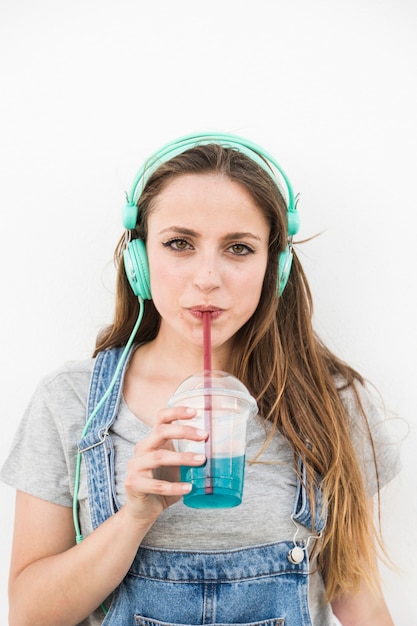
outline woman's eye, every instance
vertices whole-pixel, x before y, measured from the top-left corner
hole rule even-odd
[[[236,243],[231,246],[230,249],[235,255],[243,256],[248,254],[253,253],[253,249],[246,245],[247,244],[240,243]]]
[[[172,249],[180,251],[188,249],[191,245],[184,239],[179,238],[175,238],[168,241],[163,244],[166,247],[172,248]]]

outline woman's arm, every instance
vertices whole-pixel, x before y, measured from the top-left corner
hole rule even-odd
[[[176,424],[176,420],[194,416],[185,412],[183,407],[162,410],[150,435],[136,446],[134,458],[129,462],[126,484],[126,505],[119,511],[76,546],[71,508],[53,504],[21,492],[17,492],[14,535],[9,584],[9,626],[75,626],[93,612],[121,582],[128,570],[143,538],[163,510],[191,489],[190,483],[175,482],[179,465],[200,465],[203,461],[191,453],[180,453],[173,450],[172,439],[186,438],[196,440],[205,439],[205,435],[190,427]],[[154,470],[168,480],[154,477]]]
[[[339,598],[332,603],[332,608],[335,615],[339,619],[343,626],[395,626],[382,595],[376,595],[375,591],[369,589],[365,589],[354,595],[346,595]]]
[[[341,622],[343,626],[394,626],[394,625],[381,591],[379,587],[375,590],[369,588],[364,586],[357,594],[350,594],[342,596],[332,603],[333,612]],[[372,516],[374,508],[374,502],[371,498],[369,502],[369,506]]]
[[[9,583],[9,626],[25,626],[31,624],[35,626],[72,626],[79,623],[97,608],[121,581],[133,560],[137,548],[150,526],[145,524],[141,526],[126,515],[126,511],[122,510],[104,523],[91,535],[78,545],[74,545],[74,531],[71,508],[55,505],[18,491],[16,499],[15,525]]]

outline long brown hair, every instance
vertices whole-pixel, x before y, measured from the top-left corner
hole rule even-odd
[[[257,400],[260,416],[272,423],[272,433],[276,428],[285,436],[293,449],[295,466],[301,458],[307,471],[308,484],[317,486],[318,476],[328,510],[328,518],[317,563],[323,574],[329,602],[339,594],[357,591],[363,579],[372,584],[377,575],[374,563],[374,529],[362,475],[349,432],[349,417],[340,396],[341,387],[353,389],[360,410],[360,401],[355,389],[355,383],[364,384],[361,375],[333,354],[323,343],[314,331],[312,322],[313,306],[309,286],[296,253],[288,282],[280,298],[277,293],[278,256],[287,244],[287,208],[275,182],[259,165],[236,150],[211,144],[192,148],[161,165],[149,178],[138,201],[139,216],[134,236],[141,237],[146,243],[148,214],[152,211],[153,201],[171,179],[184,174],[213,172],[219,173],[244,186],[265,215],[270,225],[268,264],[259,305],[254,314],[235,336],[231,372],[245,384]],[[115,315],[113,323],[98,335],[94,356],[103,349],[126,344],[138,316],[139,304],[127,280],[122,261],[124,242],[123,236],[114,252],[118,271]],[[146,301],[143,320],[134,341],[141,342],[152,340],[158,333],[160,318],[151,300]],[[309,497],[314,508],[313,489]]]

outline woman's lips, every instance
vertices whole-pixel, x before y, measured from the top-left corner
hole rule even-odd
[[[219,317],[223,310],[219,308],[215,307],[207,306],[196,306],[189,309],[190,313],[197,319],[202,319],[204,313],[209,313],[211,319],[215,319]]]

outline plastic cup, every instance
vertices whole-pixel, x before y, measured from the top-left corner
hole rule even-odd
[[[197,442],[184,439],[178,440],[178,450],[206,454],[206,462],[200,466],[180,466],[180,480],[192,483],[192,491],[183,498],[184,504],[193,508],[224,508],[235,507],[241,503],[243,494],[246,442],[246,430],[248,418],[257,415],[258,408],[255,400],[244,385],[235,377],[223,371],[214,370],[193,375],[183,381],[168,402],[168,406],[183,406],[195,408],[197,413],[193,419],[179,422],[210,432],[208,442]]]

